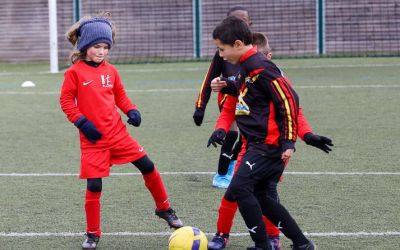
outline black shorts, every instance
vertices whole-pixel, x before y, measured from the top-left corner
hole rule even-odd
[[[253,180],[255,184],[261,181],[264,182],[279,182],[280,177],[284,171],[285,165],[283,160],[279,157],[272,157],[258,150],[254,150],[251,148],[249,148],[243,157],[235,175]]]

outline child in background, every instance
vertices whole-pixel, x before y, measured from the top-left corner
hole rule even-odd
[[[204,116],[206,107],[211,94],[211,89],[210,85],[212,80],[216,77],[235,78],[240,70],[239,65],[234,65],[224,60],[219,55],[218,51],[217,51],[210,65],[204,80],[201,86],[196,103],[195,111],[193,115],[194,122],[197,126],[201,126]],[[237,154],[240,148],[240,142],[234,148],[234,145],[238,137],[238,130],[235,122],[231,126],[227,134],[220,152],[217,172],[213,178],[212,185],[217,188],[227,188],[231,180],[234,167],[236,162]],[[252,23],[247,9],[241,6],[236,6],[229,9],[227,16],[234,16],[243,19],[250,27]],[[218,106],[221,112],[224,103],[229,95],[218,93]]]
[[[117,107],[128,116],[127,122],[137,128],[141,123],[141,115],[137,107],[128,97],[116,68],[106,60],[114,41],[115,29],[111,22],[109,12],[99,15],[83,18],[78,22],[71,26],[67,33],[67,40],[79,50],[71,55],[72,66],[65,72],[60,99],[61,107],[68,119],[72,123],[79,129],[81,154],[80,178],[88,180],[85,198],[85,207],[87,227],[86,232],[86,237],[82,245],[82,249],[95,249],[101,236],[100,219],[100,200],[102,189],[102,178],[109,176],[111,165],[116,164],[124,164],[130,162],[137,167],[143,176],[145,185],[151,194],[156,206],[155,214],[166,221],[171,228],[181,228],[183,224],[170,206],[168,199],[168,195],[160,175],[153,163],[149,158],[143,148],[128,132],[126,125],[123,123]]]
[[[225,248],[228,242],[233,220],[237,210],[237,203],[224,196],[221,201],[218,211],[217,228],[217,232],[213,238],[208,244],[208,250],[217,250]],[[219,144],[222,142],[217,138],[223,138],[223,136],[229,129],[232,123],[235,119],[235,111],[237,98],[230,96],[229,95],[224,104],[219,117],[216,123],[215,130],[209,141],[209,144],[215,143]],[[306,118],[303,114],[301,107],[299,107],[298,124],[298,136],[309,145],[311,145],[320,149],[327,153],[332,150],[328,147],[333,145],[330,139],[326,137],[313,134]],[[281,250],[281,246],[279,233],[279,229],[274,225],[263,215],[263,218],[267,233],[269,242],[272,250]],[[267,38],[264,34],[257,32],[253,32],[253,46],[256,46],[258,51],[264,54],[268,60],[272,60],[272,53]],[[267,194],[277,200],[279,200],[275,183],[272,182],[269,186]],[[246,151],[247,146],[245,140],[241,139],[244,141],[235,166],[235,173],[240,163],[242,157]],[[218,136],[218,134],[222,134],[222,136]]]

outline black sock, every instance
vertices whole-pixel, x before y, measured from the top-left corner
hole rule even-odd
[[[289,213],[284,206],[275,200],[269,197],[263,196],[265,197],[258,197],[261,205],[263,214],[275,225],[279,227],[282,233],[287,237],[292,240],[295,245],[303,245],[308,243],[309,241],[304,235],[296,222]]]
[[[232,158],[232,149],[235,142],[238,136],[238,132],[236,131],[229,131],[226,136],[224,143],[221,148],[221,151],[218,166],[218,174],[222,175],[226,175],[228,170],[229,165]]]
[[[233,153],[232,160],[237,160],[238,154],[240,153],[242,146],[242,140],[240,136],[239,139],[235,144],[232,150],[232,155]]]
[[[309,243],[309,241],[304,235],[301,231],[292,239],[293,244],[297,246],[300,246],[305,245]]]
[[[254,195],[250,195],[245,198],[241,198],[240,200],[237,200],[240,212],[244,220],[249,232],[252,239],[255,243],[255,247],[266,248],[268,246],[267,242],[267,238],[266,231],[264,223],[262,219],[262,215],[260,206],[257,200]]]

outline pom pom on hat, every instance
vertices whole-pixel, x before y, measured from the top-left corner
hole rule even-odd
[[[79,51],[83,51],[92,46],[99,43],[107,43],[110,49],[113,43],[112,38],[112,27],[110,21],[105,18],[96,17],[83,21],[80,25],[78,31],[78,35],[79,39],[77,44],[77,48]]]

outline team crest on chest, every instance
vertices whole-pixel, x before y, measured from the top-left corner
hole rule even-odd
[[[259,74],[257,74],[251,77],[249,76],[245,78],[245,82],[249,84],[251,84],[255,82],[257,80],[259,76]]]
[[[246,87],[244,90],[240,92],[238,99],[238,102],[236,104],[235,115],[239,116],[244,115],[250,115],[250,112],[249,107],[245,101],[244,102],[243,98],[246,94],[248,90]]]
[[[112,88],[113,86],[112,81],[110,79],[110,75],[101,75],[102,87],[108,88]]]

